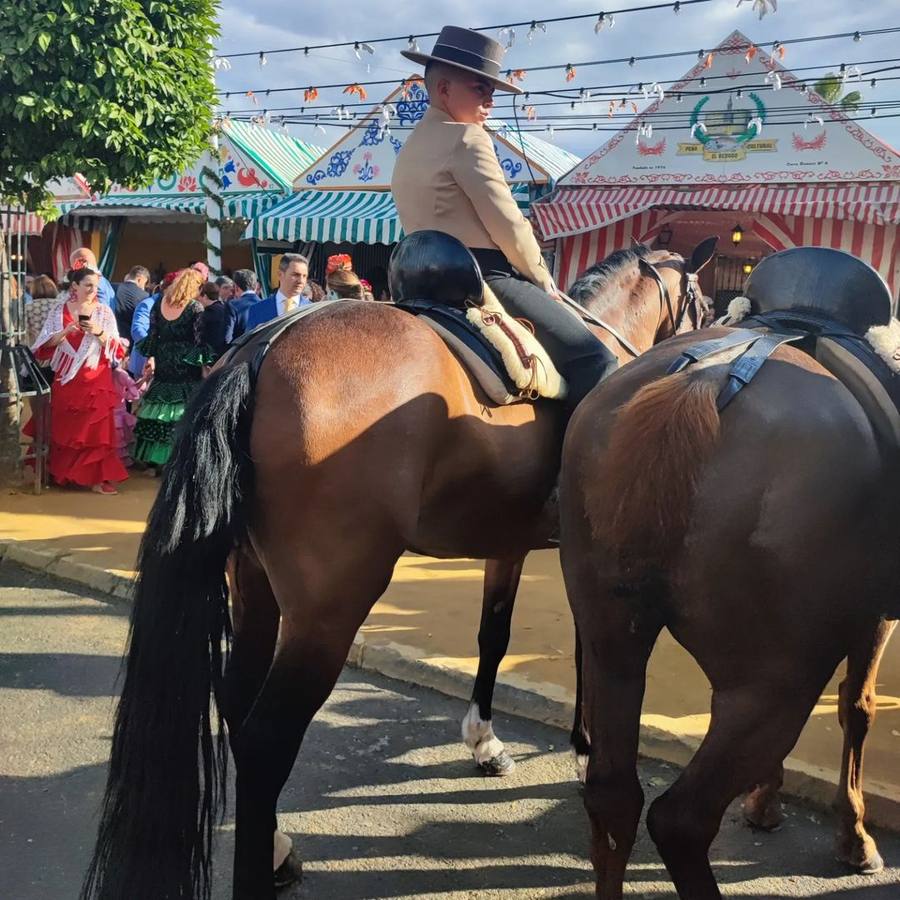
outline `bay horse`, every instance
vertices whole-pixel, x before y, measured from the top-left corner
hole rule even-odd
[[[211,720],[210,693],[225,720],[236,767],[236,822],[233,893],[236,900],[273,898],[273,856],[276,804],[309,723],[336,683],[355,634],[391,579],[394,564],[405,550],[438,556],[489,559],[479,642],[481,657],[469,725],[474,747],[496,757],[503,749],[491,730],[490,701],[498,666],[506,650],[512,606],[523,558],[530,549],[545,547],[553,525],[541,512],[557,477],[565,419],[560,403],[542,402],[493,407],[450,351],[426,324],[389,304],[345,301],[301,319],[273,345],[254,380],[249,361],[233,361],[213,372],[189,404],[140,548],[123,689],[116,716],[109,773],[95,851],[82,891],[82,898],[145,900],[209,897],[212,831],[223,806],[227,751],[223,729]],[[621,251],[590,271],[581,301],[639,351],[699,318],[692,273],[711,257],[715,241],[706,241],[687,264],[678,254],[644,249]],[[229,656],[229,595],[225,572],[230,559],[234,644]],[[597,335],[628,359],[609,331]]]
[[[863,822],[862,765],[864,739],[875,714],[875,679],[881,654],[900,613],[900,533],[896,511],[900,500],[900,466],[897,451],[879,442],[861,406],[841,383],[801,350],[781,346],[752,382],[719,415],[716,400],[729,368],[721,356],[668,376],[666,370],[695,337],[683,335],[656,347],[600,385],[578,406],[566,434],[561,481],[561,557],[568,596],[582,643],[584,711],[591,740],[584,799],[591,827],[591,852],[599,898],[619,899],[644,799],[635,768],[647,661],[663,626],[694,657],[712,683],[711,724],[696,754],[671,787],[649,806],[647,826],[681,898],[708,900],[721,897],[707,855],[727,806],[748,789],[748,818],[767,827],[777,823],[776,795],[785,759],[836,666],[846,657],[848,670],[840,689],[839,716],[844,732],[844,753],[836,806],[839,816],[837,856],[861,872],[876,872],[883,864]],[[721,338],[730,330],[713,327],[706,335]]]

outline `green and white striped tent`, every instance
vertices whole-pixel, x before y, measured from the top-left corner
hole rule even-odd
[[[311,190],[299,192],[253,219],[244,235],[260,241],[294,242],[392,244],[400,240],[403,234],[393,197],[389,191],[326,191]],[[527,207],[529,200],[527,185],[513,187],[513,192],[521,206]]]
[[[228,219],[251,219],[275,205],[291,192],[294,179],[321,155],[322,149],[291,137],[254,124],[223,120],[219,142],[218,174],[223,183],[224,216]],[[104,196],[59,203],[60,213],[80,217],[116,216],[143,221],[175,221],[204,216],[205,199],[201,186],[202,159],[187,171],[158,179],[146,189],[135,191],[116,186]]]
[[[392,244],[402,238],[402,230],[390,190],[394,164],[411,127],[421,118],[428,106],[428,97],[422,82],[417,81],[395,90],[376,106],[350,131],[294,180],[294,186],[298,193],[252,219],[243,236],[254,241],[360,243]],[[521,207],[527,210],[531,197],[550,189],[555,181],[578,163],[578,157],[530,134],[519,133],[502,121],[488,122],[499,162]],[[386,106],[394,111],[395,132],[383,127],[381,111]]]

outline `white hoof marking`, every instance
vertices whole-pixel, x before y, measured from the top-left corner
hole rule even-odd
[[[276,829],[274,836],[273,871],[277,871],[278,869],[285,861],[290,854],[292,849],[292,841],[290,837]]]
[[[576,767],[578,780],[584,785],[586,782],[587,770],[589,757],[585,755],[576,754]]]
[[[505,750],[504,745],[494,734],[491,721],[482,720],[479,713],[477,704],[472,703],[462,723],[462,739],[472,753],[476,763],[481,765],[498,756]]]

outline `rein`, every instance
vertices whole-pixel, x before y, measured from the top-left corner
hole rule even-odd
[[[637,348],[616,329],[612,326],[593,314],[585,307],[558,289],[557,292],[564,302],[577,312],[582,319],[605,330],[610,334],[629,352],[636,358],[641,355]]]

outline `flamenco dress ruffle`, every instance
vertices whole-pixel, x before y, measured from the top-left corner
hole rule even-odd
[[[121,482],[127,480],[128,474],[118,453],[118,440],[114,412],[121,402],[113,384],[110,366],[105,357],[101,357],[101,364],[93,370],[83,366],[72,380],[64,384],[56,378],[51,389],[49,467],[50,477],[59,485],[73,484],[88,487],[104,482]],[[82,335],[73,335],[68,338],[76,349]],[[39,357],[52,355],[52,351],[47,354],[38,353]]]
[[[199,382],[165,382],[154,378],[138,409],[134,435],[136,440],[134,458],[149,465],[165,465],[171,454],[175,426],[183,416],[187,402]]]

